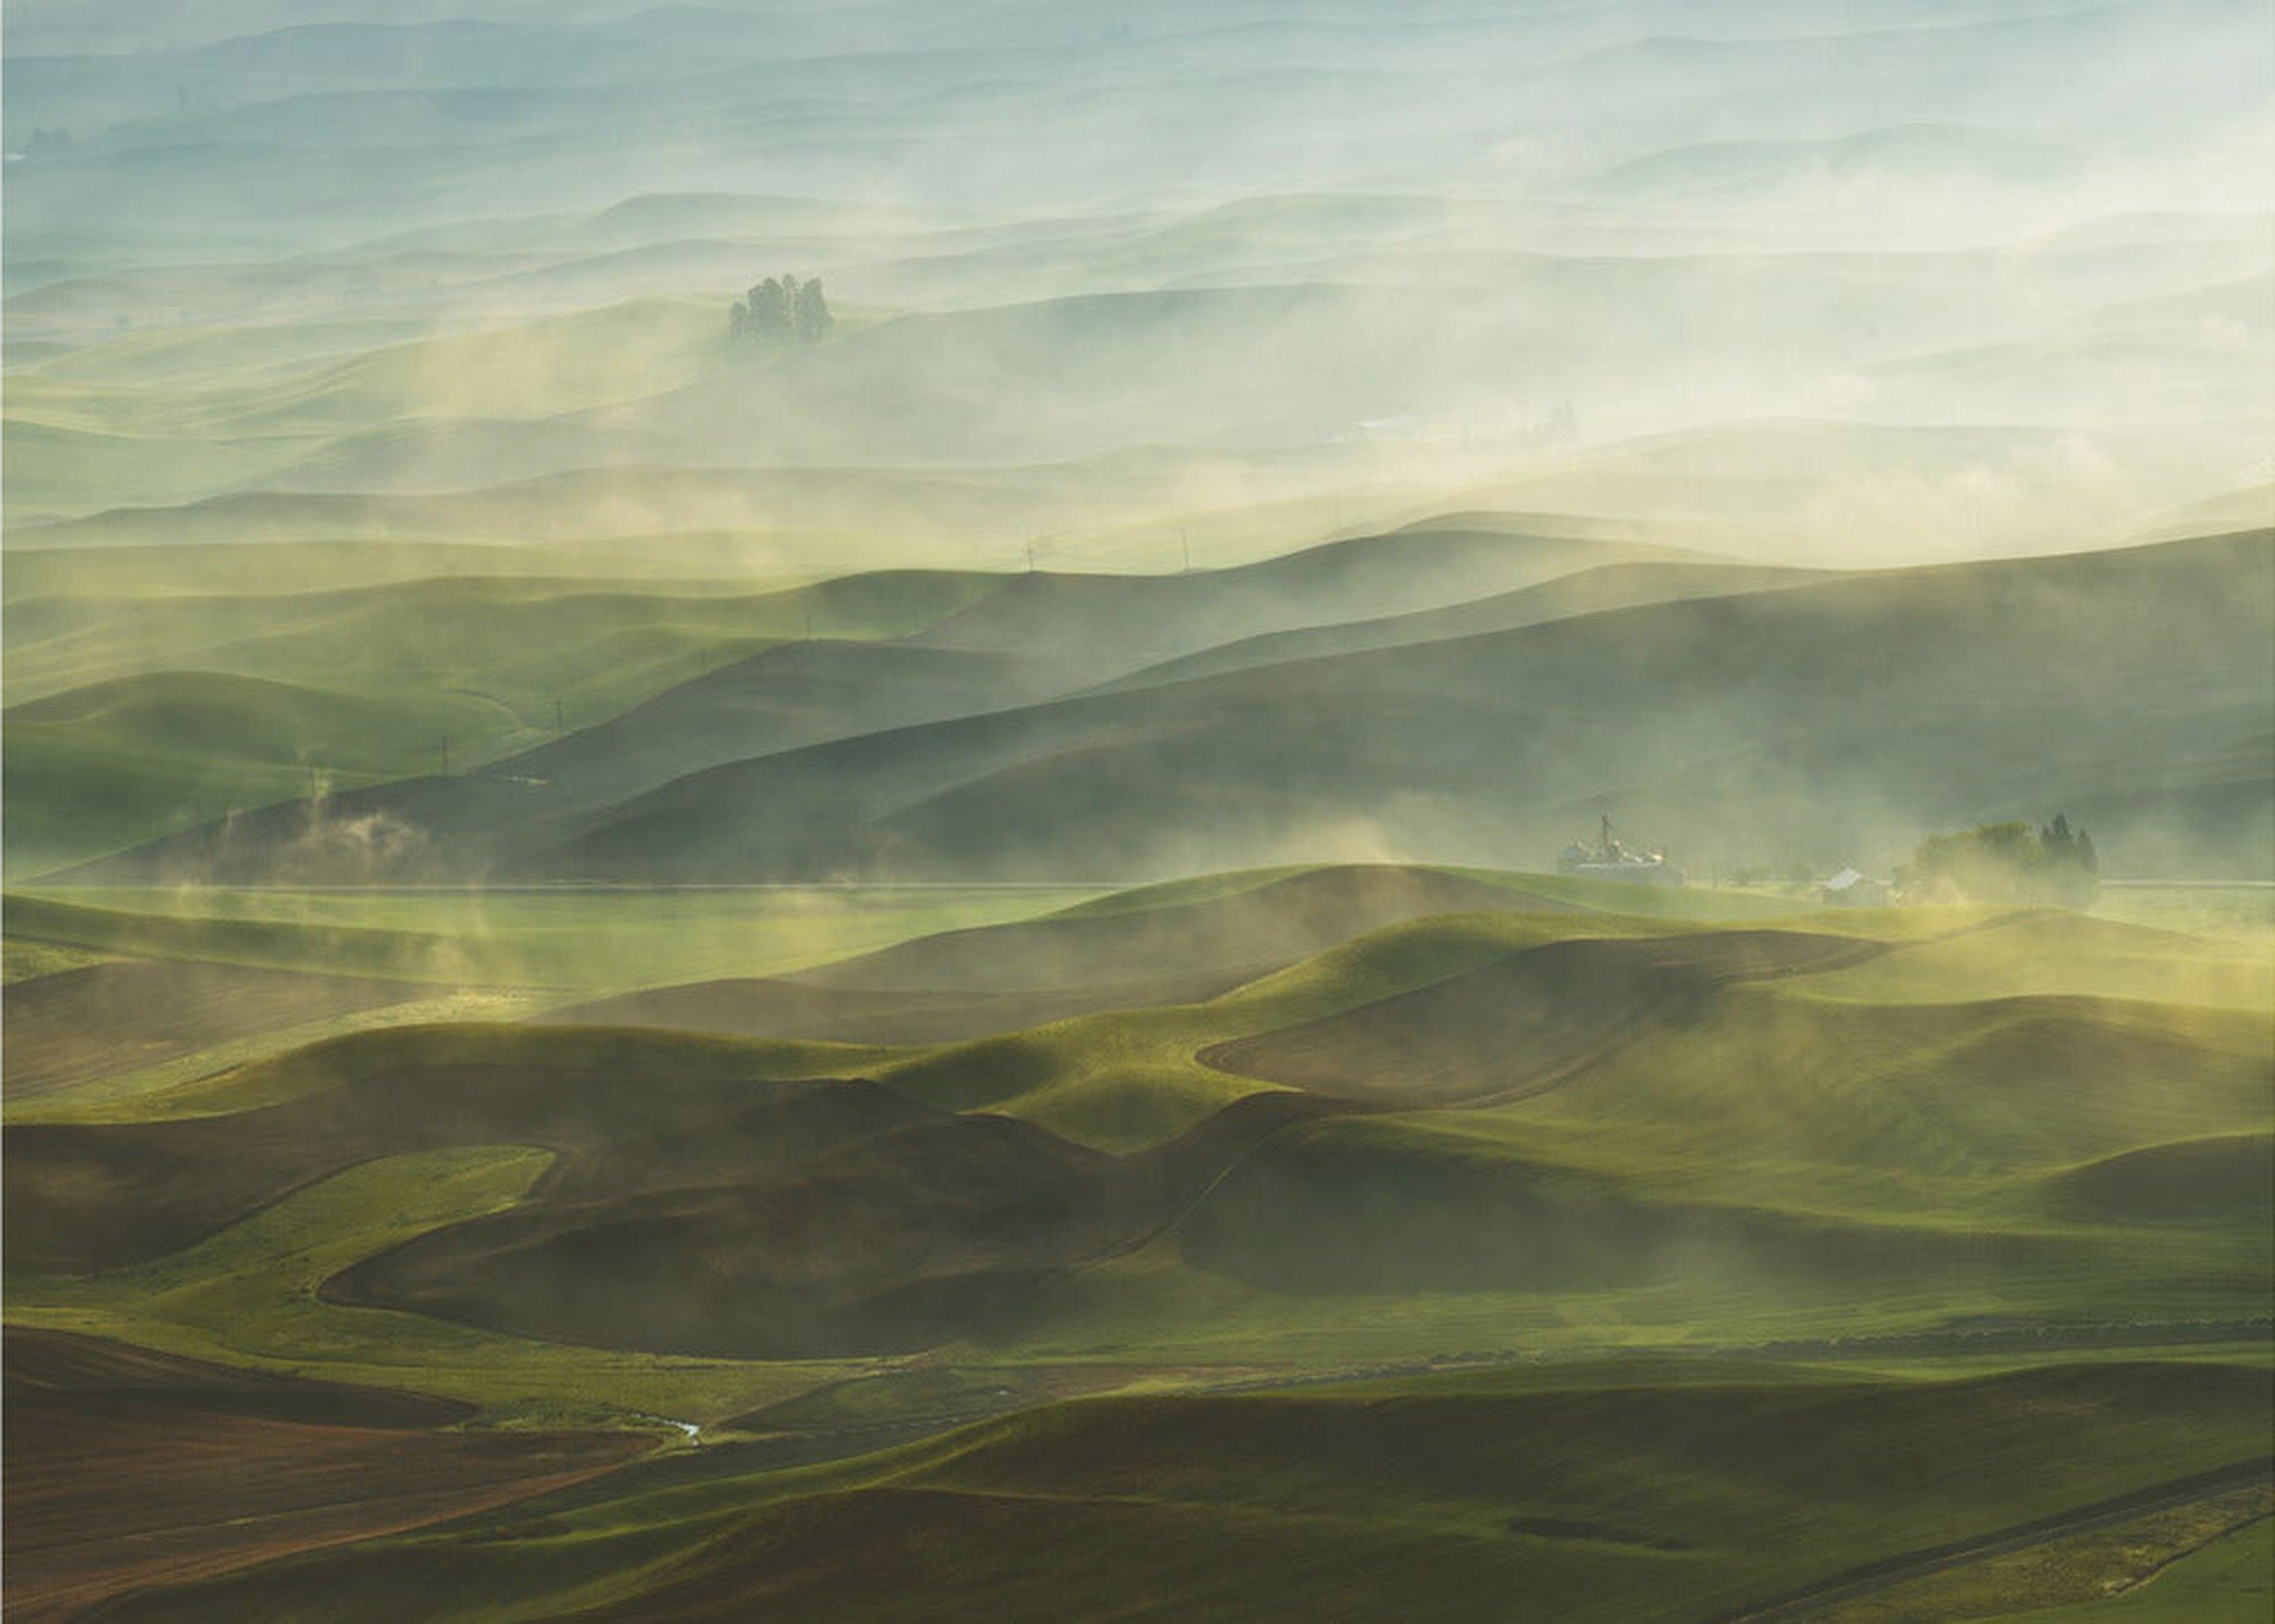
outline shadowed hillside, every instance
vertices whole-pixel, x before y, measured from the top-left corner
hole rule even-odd
[[[942,1113],[873,1083],[764,1082],[781,1053],[648,1033],[433,1027],[344,1039],[272,1062],[306,1091],[285,1102],[223,1115],[104,1126],[22,1125],[6,1136],[8,1218],[15,1266],[64,1274],[107,1271],[178,1251],[330,1175],[379,1157],[457,1145],[536,1143],[556,1157],[525,1207],[441,1231],[349,1270],[326,1288],[339,1301],[378,1303],[591,1344],[795,1358],[921,1347],[1017,1311],[1038,1284],[1086,1259],[1126,1248],[1158,1227],[1261,1133],[1313,1107],[1299,1100],[1228,1116],[1146,1156],[1105,1156],[1021,1122]]]
[[[354,1035],[263,1063],[302,1097],[233,1114],[101,1127],[29,1125],[7,1134],[8,1212],[23,1224],[11,1254],[28,1268],[84,1272],[166,1255],[330,1173],[383,1155],[419,1148],[537,1142],[559,1156],[548,1187],[566,1193],[707,1182],[731,1168],[749,1174],[930,1114],[873,1084],[759,1084],[780,1055],[730,1044],[634,1034],[440,1027]]]
[[[1615,798],[1629,825],[1674,831],[1676,856],[1851,850],[1906,838],[1917,829],[2061,803],[2141,865],[2250,865],[2266,844],[2267,772],[2252,741],[2275,736],[2268,669],[2275,550],[2263,533],[2134,551],[1917,571],[1604,614],[1513,631],[1283,666],[879,736],[715,770],[633,801],[548,852],[518,858],[523,872],[668,878],[844,872],[1120,874],[1311,854],[1351,839],[1485,862],[1553,850],[1603,798]],[[2160,628],[2193,628],[2177,648]]]
[[[1035,921],[946,933],[777,980],[726,981],[646,990],[558,1012],[550,1018],[854,1042],[941,1043],[1112,1008],[1198,1001],[1382,925],[1454,911],[1568,914],[1578,906],[1518,889],[1430,870],[1354,866],[1252,878],[1227,895],[1187,898],[1175,887],[1117,895],[1109,909],[1085,903]]]
[[[1256,564],[1180,576],[982,575],[901,570],[852,577],[765,598],[714,601],[550,591],[542,584],[431,582],[343,594],[337,605],[293,603],[307,629],[260,640],[261,664],[291,663],[292,649],[376,647],[384,660],[416,667],[463,659],[465,618],[481,616],[518,666],[511,680],[525,692],[549,648],[556,663],[624,649],[637,666],[734,647],[739,615],[745,642],[805,631],[636,705],[611,719],[484,767],[463,782],[432,777],[331,796],[320,805],[274,808],[237,820],[225,844],[284,838],[303,879],[325,873],[322,825],[355,825],[377,817],[416,841],[387,860],[411,872],[476,872],[554,828],[692,772],[814,744],[1031,705],[1226,638],[1351,620],[1392,608],[1444,605],[1659,550],[1631,543],[1538,535],[1485,517],[1332,543]],[[427,769],[449,727],[429,716],[396,728],[417,742],[392,757],[402,768]],[[187,630],[261,612],[259,600],[164,608]],[[498,705],[487,731],[459,735],[462,755],[502,727],[525,733],[529,721]],[[299,760],[324,760],[323,737],[304,733],[292,742]],[[68,618],[69,604],[32,603],[19,619]],[[68,742],[81,752],[121,746],[79,729]],[[850,641],[829,631],[903,633]],[[386,864],[355,878],[389,878]],[[581,710],[593,697],[571,690]]]
[[[1513,1097],[1553,1085],[1657,1027],[1683,1024],[1725,983],[1845,967],[1878,955],[1880,944],[1810,935],[1760,932],[1680,935],[1659,940],[1567,941],[1531,950],[1417,991],[1310,1023],[1212,1048],[1200,1056],[1205,1062],[1241,1075],[1338,1095],[1419,1104]]]
[[[611,1619],[837,1618],[923,1619],[961,1610],[1046,1620],[1108,1574],[1120,1609],[1134,1618],[1249,1619],[1293,1606],[1355,1620],[1490,1614],[1517,1596],[1564,1619],[1741,1617],[1778,1598],[1828,1598],[1842,1579],[1905,1577],[2007,1540],[2027,1545],[2162,1506],[2251,1491],[2210,1529],[2215,1535],[2253,1516],[2265,1463],[2237,1454],[2267,1424],[2265,1382],[2249,1370],[2203,1364],[2118,1364],[1925,1382],[1845,1379],[1748,1382],[1735,1373],[1689,1384],[1670,1370],[1573,1368],[1561,1379],[1447,1376],[1319,1392],[1119,1398],[1052,1406],[804,1484],[727,1484],[567,1514],[566,1530],[602,1564],[649,1556],[639,1576],[599,1601],[557,1565],[514,1563],[510,1535],[541,1526],[533,1516],[272,1566],[239,1578],[138,1600],[122,1616],[153,1620],[319,1605],[336,1595],[361,1598],[344,1617],[373,1620],[478,1586],[527,1610]]]
[[[1642,604],[1758,590],[1813,579],[1820,572],[1760,566],[1657,562],[1606,565],[1578,570],[1544,584],[1444,608],[1241,639],[1147,668],[1107,685],[1117,690],[1152,686],[1228,672],[1380,647],[1422,643],[1514,628]]]
[[[941,611],[898,641],[799,641],[765,652],[676,688],[604,723],[495,766],[492,774],[546,783],[541,815],[555,820],[714,766],[848,736],[1033,704],[1120,674],[1151,659],[1265,630],[1348,621],[1380,608],[1461,601],[1512,582],[1531,582],[1654,549],[1627,543],[1539,537],[1484,527],[1410,532],[1324,545],[1257,564],[1183,576],[1075,576],[1050,573],[969,578],[961,606],[940,593]],[[834,582],[806,595],[827,599],[851,596],[860,581]]]
[[[1575,937],[1538,945],[1559,915],[1472,913],[1383,930],[1212,1004],[1105,1013],[1039,1031],[880,1056],[887,1083],[812,1080],[849,1052],[598,1027],[432,1027],[337,1039],[246,1069],[198,1117],[16,1126],[4,1139],[11,1259],[34,1273],[85,1275],[164,1258],[374,1159],[459,1147],[541,1146],[554,1159],[521,1201],[408,1238],[331,1276],[325,1300],[401,1308],[554,1341],[782,1359],[907,1352],[964,1338],[1098,1337],[1149,1270],[1115,1261],[1168,1247],[1198,1297],[1146,1334],[1198,1334],[1197,1307],[1225,1284],[1328,1298],[1417,1288],[1599,1291],[1679,1281],[1752,1305],[1788,1290],[1823,1292],[1859,1269],[1954,1290],[2034,1278],[2065,1294],[2143,1267],[2118,1242],[2153,1211],[2092,1191],[2157,1183],[2081,1163],[2248,1128],[2270,1055],[2252,1014],[2068,996],[1952,1005],[1864,1005],[1806,995],[1811,982],[1872,960],[1885,945],[1849,935],[1669,927],[1638,937],[1597,916],[1566,916]],[[1478,882],[1365,869],[1234,883],[1214,902],[1136,894],[1040,922],[991,955],[988,932],[897,949],[913,964],[971,963],[978,985],[1047,963],[1028,952],[1059,932],[1094,952],[1160,950],[1168,933],[1289,910],[1292,933],[1317,906]],[[2177,1213],[2173,1258],[2207,1259],[2230,1245],[2211,1205]],[[1949,1213],[1988,1202],[2013,1233],[1955,1232]],[[1105,1128],[1106,1150],[1054,1130],[1060,1120]],[[2092,1215],[2089,1228],[2045,1220],[2049,1204]],[[848,963],[856,987],[892,954]],[[2175,1271],[2218,1300],[2231,1286]],[[1157,1091],[1150,1114],[1119,1096]]]
[[[84,1078],[165,1061],[234,1037],[296,1025],[396,1003],[419,995],[419,988],[404,984],[222,964],[127,962],[87,965],[8,986],[4,992],[8,1093],[18,1099],[65,1087]]]
[[[69,1334],[10,1327],[5,1340],[9,1614],[29,1620],[79,1616],[89,1605],[149,1586],[193,1582],[286,1555],[418,1527],[527,1497],[611,1469],[641,1448],[634,1434],[456,1431],[468,1408],[397,1393],[268,1376]]]

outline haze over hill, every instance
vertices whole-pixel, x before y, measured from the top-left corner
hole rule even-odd
[[[72,872],[79,882],[355,882],[499,878],[676,882],[859,877],[1119,880],[1259,862],[1371,856],[1537,865],[1604,806],[1663,835],[1692,864],[1837,864],[1845,853],[1900,853],[1912,831],[2067,805],[2142,872],[2258,874],[2269,844],[2275,724],[2275,534],[2262,532],[2085,555],[1883,572],[1644,605],[1437,638],[1443,616],[1407,616],[1410,641],[1370,624],[1339,654],[1292,650],[1298,658],[1069,698],[1054,697],[1139,662],[1133,640],[1161,636],[1158,600],[1191,591],[1238,616],[1242,584],[1193,577],[1129,583],[1021,577],[910,640],[877,646],[793,646],[663,695],[623,719],[475,775],[420,780],[268,809]],[[1302,555],[1267,568],[1279,604],[1327,614],[1356,557],[1392,567],[1431,533]],[[1539,549],[1506,538],[1475,555],[1470,568],[1534,569]]]
[[[491,535],[541,540],[578,518],[513,482],[602,469],[631,496],[606,533],[733,527],[760,557],[801,504],[762,481],[723,515],[633,495],[673,471],[855,469],[910,479],[954,466],[1006,488],[991,562],[1039,533],[1100,562],[1138,521],[1147,568],[1171,563],[1172,520],[1207,549],[1254,544],[1216,510],[1340,490],[1352,512],[1394,513],[1414,492],[1553,476],[1589,511],[1674,517],[1719,540],[1803,562],[2073,547],[2267,477],[2270,224],[2251,183],[2269,157],[2271,45],[2249,0],[2089,6],[1985,0],[1937,5],[1510,8],[1250,4],[1111,16],[1085,3],[970,8],[953,23],[906,6],[658,9],[616,0],[574,9],[431,6],[377,19],[249,5],[179,19],[18,7],[8,26],[10,517],[15,525],[263,490],[385,496],[490,489]],[[824,278],[843,317],[830,343],[757,360],[724,345],[727,298],[781,267]],[[1713,477],[1676,503],[1606,469],[1605,448],[1713,428]],[[1179,453],[1039,505],[1021,470],[1173,446]],[[850,512],[893,512],[968,559],[984,539],[929,499],[894,505],[850,494]],[[859,533],[841,538],[842,568],[906,561]],[[1892,425],[1952,431],[1899,452],[1879,432]],[[1853,434],[1863,485],[1837,463]]]
[[[7,1619],[1112,1619],[2075,1620],[2269,1616],[2275,1202],[2275,31],[2261,0],[11,0],[0,16],[0,573]]]

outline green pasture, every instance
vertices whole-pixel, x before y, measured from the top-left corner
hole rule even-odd
[[[511,1205],[546,1167],[544,1152],[506,1147],[476,1148],[383,1159],[321,1182],[204,1243],[149,1265],[82,1279],[11,1278],[8,1294],[11,1321],[108,1336],[178,1353],[299,1374],[465,1398],[502,1420],[625,1424],[641,1414],[707,1422],[783,1397],[842,1372],[835,1369],[615,1353],[525,1341],[407,1314],[326,1304],[317,1294],[322,1281],[353,1260],[430,1228]]]
[[[1234,1616],[1360,1597],[1456,1613],[1518,1588],[1568,1617],[1710,1616],[1841,1571],[2247,1460],[2265,1439],[2266,1304],[2275,1250],[2258,1174],[2269,1129],[2264,942],[2026,910],[1797,911],[1787,900],[1648,894],[1657,914],[1608,911],[1637,894],[1583,883],[1559,896],[1595,912],[1440,915],[1376,930],[1205,1002],[1112,1011],[963,1043],[863,1052],[682,1037],[756,1078],[860,1075],[944,1109],[1013,1117],[1096,1151],[1141,1154],[1272,1084],[1198,1057],[1331,1022],[1378,1022],[1417,995],[1455,1001],[1410,1054],[1419,1071],[1542,953],[1734,953],[1813,932],[1839,944],[1826,968],[1733,981],[1697,1005],[1649,1006],[1634,1036],[1541,1091],[1450,1107],[1400,1103],[1277,1128],[1145,1241],[1040,1283],[1018,1316],[914,1356],[770,1362],[586,1348],[322,1298],[323,1281],[379,1251],[522,1203],[548,1158],[511,1144],[387,1155],[322,1178],[155,1262],[79,1277],[11,1273],[11,1321],[91,1333],[198,1357],[466,1399],[488,1424],[718,1422],[747,1415],[858,1452],[835,1428],[943,1425],[965,1392],[1008,1392],[1018,1412],[880,1454],[777,1471],[727,1436],[520,1514],[290,1560],[128,1605],[127,1616],[169,1617],[172,1605],[290,1613],[320,1596],[509,1620],[602,1605],[651,1615],[712,1582],[793,1618],[976,1597],[1061,1597],[1107,1573],[1130,1615]],[[1058,916],[1149,931],[1286,880],[1279,870],[1110,895],[1036,889],[113,893],[11,897],[19,955],[167,954],[430,977],[437,997],[386,1016],[406,1021],[469,997],[525,1018],[592,989],[790,971],[938,932]],[[2095,1607],[2113,1620],[2204,1616],[2253,1591],[2249,1518],[2209,1492],[2128,1522],[2046,1537],[1890,1588],[1888,1604],[2075,1606],[2088,1580],[2150,1581]],[[330,1054],[299,1031],[60,1094],[12,1120],[115,1123],[223,1114],[324,1094]],[[537,1076],[633,1069],[656,1033],[495,1024],[384,1034],[359,1061],[379,1076],[495,1053]],[[984,928],[955,939],[977,971],[989,956]],[[1032,1406],[1069,1385],[1124,1396]],[[1537,876],[1483,876],[1538,895]]]
[[[333,891],[91,889],[21,893],[9,897],[6,926],[11,938],[114,954],[200,959],[383,976],[442,986],[612,990],[725,977],[779,975],[936,932],[1031,918],[1090,893],[1061,888],[946,886],[896,888],[763,887],[675,890],[600,888]]]
[[[261,805],[400,778],[463,772],[615,716],[651,696],[786,640],[886,638],[915,631],[998,585],[999,577],[917,571],[755,593],[747,584],[626,586],[601,578],[450,576],[324,592],[11,596],[6,609],[8,871],[22,875],[92,857]]]
[[[2266,1130],[2264,1012],[2053,992],[1971,1003],[1865,1002],[1852,980],[1836,999],[1813,989],[1895,958],[2018,932],[2012,951],[2031,952],[2033,918],[1968,916],[1862,968],[1734,987],[1705,1015],[1626,1045],[1562,1086],[1504,1103],[1339,1118],[1283,1128],[1151,1244],[1078,1272],[1047,1289],[1030,1333],[965,1350],[970,1358],[1294,1364],[1493,1350],[1733,1346],[1907,1335],[2008,1316],[2059,1326],[2160,1327],[2262,1318],[2275,1247],[2249,1202],[2249,1144]],[[543,980],[589,987],[700,973],[767,974],[935,929],[1036,916],[1069,899],[1044,891],[114,895],[141,911],[99,912],[25,898],[34,930],[108,951],[191,950],[344,967],[356,951],[435,955],[486,943],[499,988]],[[1236,1099],[1274,1086],[1198,1061],[1206,1047],[1395,1001],[1558,942],[1698,932],[1674,920],[1541,914],[1440,918],[1382,930],[1206,1003],[1107,1013],[974,1041],[865,1055],[861,1072],[938,1107],[1017,1116],[1078,1144],[1123,1153],[1168,1142]],[[294,1092],[255,1043],[206,1061],[240,1068],[191,1088],[192,1065],[42,1100],[37,1119],[91,1121],[231,1110]],[[1561,1240],[1606,1258],[1712,1241],[1690,1266],[1619,1278],[1568,1277],[1474,1237],[1506,1232],[1512,1190]],[[2196,974],[2222,962],[2203,942],[2117,929],[2075,938],[2070,973],[2092,987],[2143,971],[2144,940]],[[1410,1280],[1405,1290],[1369,1283],[1370,1253]],[[2173,1177],[2211,1205],[2171,1210]],[[563,1029],[560,1044],[608,1042]],[[1076,917],[1115,917],[1079,899]]]
[[[1991,1624],[2256,1624],[2275,1605],[2275,1520],[2264,1516],[2175,1557],[2168,1566],[2112,1595],[1996,1614]]]

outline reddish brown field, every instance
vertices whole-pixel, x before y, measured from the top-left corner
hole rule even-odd
[[[223,964],[129,961],[87,966],[10,985],[1,995],[8,1036],[8,1087],[12,1097],[27,1098],[100,1076],[162,1063],[229,1040],[430,995],[432,990],[410,984]]]
[[[449,1431],[464,1412],[446,1401],[225,1369],[80,1336],[10,1328],[4,1335],[4,1615],[11,1624],[57,1620],[122,1592],[223,1573],[294,1552],[396,1531],[499,1505],[601,1473],[645,1449],[646,1440],[631,1434]]]

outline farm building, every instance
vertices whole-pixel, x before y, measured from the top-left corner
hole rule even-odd
[[[1607,815],[1601,820],[1599,844],[1592,847],[1576,841],[1560,852],[1557,865],[1559,873],[1632,883],[1680,887],[1687,883],[1682,869],[1668,862],[1662,852],[1633,850],[1615,838]]]
[[[1818,888],[1818,901],[1831,905],[1857,907],[1883,907],[1888,904],[1891,888],[1888,882],[1870,878],[1852,867],[1845,867]]]

